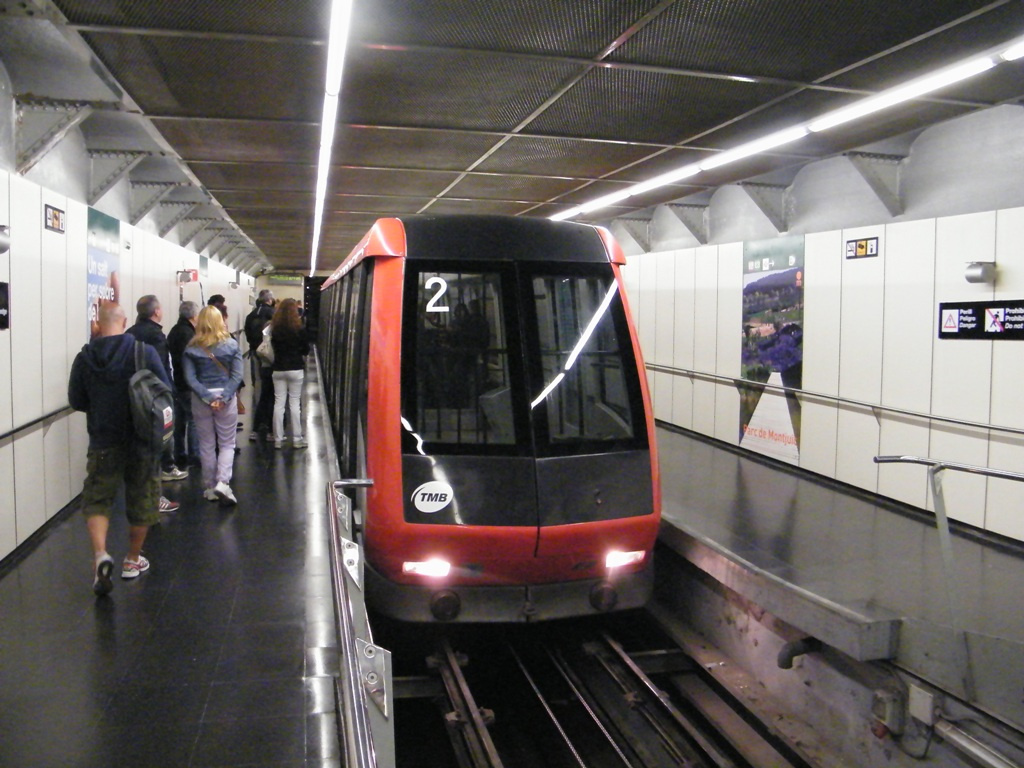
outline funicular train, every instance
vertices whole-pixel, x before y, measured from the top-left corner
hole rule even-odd
[[[323,390],[343,476],[372,478],[373,486],[357,493],[368,605],[382,614],[405,621],[507,622],[541,620],[638,607],[648,600],[653,582],[652,552],[661,514],[653,419],[636,334],[628,313],[619,270],[625,257],[604,228],[524,217],[419,215],[379,219],[322,287],[317,350]]]

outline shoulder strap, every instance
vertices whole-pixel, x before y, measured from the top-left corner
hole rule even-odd
[[[135,362],[136,372],[146,368],[145,357],[143,342],[136,340],[135,343]]]
[[[226,373],[230,375],[227,369],[212,353],[209,348],[202,348],[212,360]]]

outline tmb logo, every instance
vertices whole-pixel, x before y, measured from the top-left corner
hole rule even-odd
[[[431,481],[421,485],[412,493],[411,500],[417,510],[422,513],[429,514],[438,512],[445,508],[452,501],[454,494],[452,487],[446,483],[439,481]]]

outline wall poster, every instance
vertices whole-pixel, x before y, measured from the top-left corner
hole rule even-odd
[[[120,301],[119,290],[120,221],[89,207],[88,212],[87,256],[87,302],[90,331],[90,339],[95,338],[99,331],[98,318],[99,308],[103,303]]]
[[[804,292],[804,239],[802,235],[765,241],[747,242],[744,246],[743,311],[741,377],[748,381],[798,389],[802,386],[802,351]],[[740,385],[740,446],[794,464],[799,462],[800,405],[795,394],[770,390],[754,385]]]

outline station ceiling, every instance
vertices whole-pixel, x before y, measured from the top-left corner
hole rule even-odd
[[[332,269],[379,216],[415,213],[485,213],[546,217],[826,113],[943,66],[1024,37],[1024,0],[504,0],[355,0],[317,268]],[[158,208],[166,224],[236,267],[304,272],[309,270],[329,13],[329,0],[0,0],[0,56],[11,77],[19,112],[18,170],[36,161],[58,130],[79,125],[91,159],[90,203],[126,174],[131,182],[134,216]],[[919,99],[574,218],[598,223],[648,216],[658,204],[699,204],[725,183],[786,185],[806,163],[856,150],[898,158],[921,129],[975,110],[1023,101],[1024,58]]]

